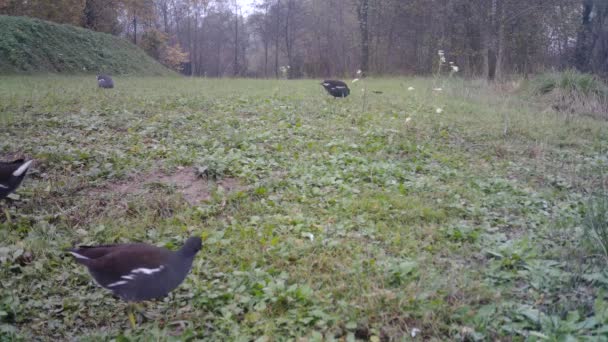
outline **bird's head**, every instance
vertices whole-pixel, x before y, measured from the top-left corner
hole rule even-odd
[[[182,245],[181,251],[184,255],[192,257],[197,254],[200,250],[202,246],[202,240],[201,238],[197,236],[193,236],[188,239],[183,246]]]

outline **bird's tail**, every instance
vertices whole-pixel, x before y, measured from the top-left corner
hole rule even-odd
[[[77,249],[72,249],[67,251],[75,258],[75,259],[78,263],[86,265],[89,263],[90,258],[78,253],[80,251]]]
[[[33,161],[34,160],[29,160],[21,165],[21,166],[12,173],[13,176],[17,177],[21,176],[24,172],[26,172]]]

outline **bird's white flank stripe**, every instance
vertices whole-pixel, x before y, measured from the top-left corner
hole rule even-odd
[[[106,287],[113,287],[122,285],[127,284],[127,281],[121,280],[116,282],[106,285],[108,286]]]
[[[322,84],[325,86],[329,86],[330,84],[331,83],[326,83],[328,82]]]
[[[79,259],[83,259],[86,260],[91,259],[87,257],[82,255],[75,252],[70,251],[71,254],[75,257]]]
[[[29,167],[32,162],[32,160],[26,162],[22,165],[16,170],[14,171],[12,175],[16,177],[18,177],[22,175]]]
[[[10,187],[5,186],[2,184],[0,184],[0,188],[4,188],[7,189]]]
[[[160,267],[152,269],[144,268],[138,268],[131,271],[132,274],[142,273],[148,275],[150,275],[161,271],[164,267],[162,264]]]
[[[126,276],[121,276],[122,279],[133,280],[135,276],[133,275],[124,275]]]
[[[336,86],[337,89],[344,89],[347,87],[343,86]]]

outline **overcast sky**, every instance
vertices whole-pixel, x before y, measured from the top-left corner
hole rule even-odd
[[[244,15],[248,15],[253,9],[254,0],[237,0],[242,9]]]

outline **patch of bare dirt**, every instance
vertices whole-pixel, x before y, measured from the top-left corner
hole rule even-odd
[[[195,169],[191,167],[184,167],[169,175],[158,169],[155,169],[149,173],[136,175],[128,180],[120,183],[111,183],[102,188],[98,188],[91,191],[90,194],[97,195],[108,193],[121,196],[137,194],[144,194],[150,191],[150,187],[159,184],[175,188],[191,206],[210,199],[212,190],[216,186],[222,187],[226,193],[237,191],[243,191],[248,188],[241,184],[239,180],[234,178],[225,178],[214,182],[207,179],[196,174]]]

